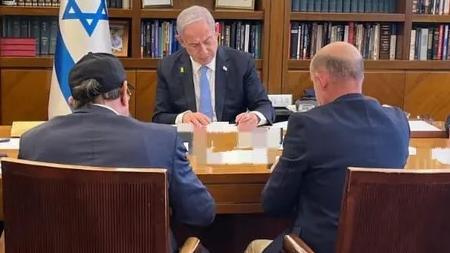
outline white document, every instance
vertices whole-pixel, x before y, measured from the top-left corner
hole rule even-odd
[[[410,130],[413,131],[442,131],[442,130],[435,126],[427,122],[420,120],[412,120],[410,121],[409,122]]]
[[[278,122],[273,124],[273,127],[287,129],[288,121],[281,121],[283,122]]]
[[[432,159],[438,160],[440,163],[445,164],[450,164],[450,148],[436,148],[432,149]]]
[[[9,141],[5,142],[0,142],[0,150],[18,150],[19,148],[19,146],[20,138],[10,138]]]

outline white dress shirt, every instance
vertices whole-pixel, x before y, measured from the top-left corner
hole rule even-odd
[[[211,100],[213,112],[213,117],[212,121],[217,121],[216,113],[215,108],[215,80],[216,60],[215,56],[210,63],[205,66],[208,67],[207,76],[210,88],[211,96]],[[191,57],[190,58],[192,65],[193,78],[195,94],[196,108],[199,108],[200,102],[200,68],[203,66],[197,62]],[[251,111],[258,116],[260,120],[258,125],[263,125],[267,123],[267,119],[265,118],[263,114],[257,111]],[[188,110],[184,112],[179,114],[178,114],[175,120],[175,124],[179,124],[183,122],[182,121],[184,114],[192,111]]]

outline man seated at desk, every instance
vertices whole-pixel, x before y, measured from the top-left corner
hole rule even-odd
[[[184,48],[162,60],[158,69],[158,81],[155,110],[153,117],[153,122],[169,124],[191,123],[197,126],[204,126],[213,121],[222,121],[235,122],[242,129],[253,129],[259,125],[270,124],[274,121],[274,111],[265,91],[257,75],[254,61],[249,54],[228,47],[218,47],[217,37],[218,35],[215,31],[215,22],[211,14],[205,7],[193,6],[182,11],[177,18],[177,39]]]
[[[19,158],[36,161],[83,165],[114,167],[153,168],[167,168],[168,178],[169,205],[172,209],[172,218],[184,224],[203,226],[209,225],[215,218],[215,202],[210,194],[194,173],[186,157],[186,150],[174,127],[150,123],[140,122],[129,116],[129,101],[133,90],[126,80],[126,73],[120,61],[114,55],[102,53],[89,53],[81,58],[72,69],[69,76],[69,83],[71,91],[71,105],[74,110],[72,114],[56,117],[22,135],[20,143]],[[177,247],[172,244],[173,253]]]
[[[263,191],[263,210],[271,215],[286,216],[296,215],[292,227],[283,233],[296,233],[317,253],[335,253],[335,243],[343,188],[347,167],[403,168],[408,157],[409,127],[405,113],[398,108],[381,106],[376,100],[361,95],[364,76],[364,62],[359,52],[352,44],[337,42],[328,45],[319,50],[311,61],[310,74],[316,94],[319,106],[305,113],[295,113],[289,118],[287,131],[284,141],[283,153],[275,167]],[[246,252],[280,252],[282,245],[282,234],[273,241],[258,240],[251,243]]]

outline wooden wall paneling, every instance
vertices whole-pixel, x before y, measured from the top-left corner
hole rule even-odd
[[[264,40],[269,43],[269,54],[264,56],[265,61],[268,63],[267,70],[269,75],[268,78],[267,87],[268,93],[280,93],[282,90],[282,85],[283,55],[283,51],[284,31],[283,27],[287,21],[285,19],[289,18],[285,14],[285,7],[286,1],[270,1],[270,18],[268,19],[266,18],[265,26],[268,26],[270,23],[270,35],[269,40]],[[265,37],[269,36],[265,33]]]
[[[300,70],[296,71],[288,71],[287,76],[287,80],[283,83],[285,84],[283,87],[282,93],[288,94],[292,94],[293,96],[293,101],[302,97],[303,95],[303,91],[308,88],[313,88],[313,84],[311,80],[310,79],[309,71],[307,70]]]
[[[136,74],[136,109],[135,116],[138,120],[150,122],[152,117],[155,105],[155,99],[157,83],[157,77],[156,70],[144,71],[138,70]]]
[[[51,75],[53,70],[47,69],[26,69],[2,69],[1,72],[1,93],[0,91],[2,115],[1,121],[2,125],[8,125],[17,120],[31,121],[36,120],[38,121],[47,120],[48,114],[48,103]]]
[[[405,99],[404,104],[405,111],[410,112],[412,117],[420,115],[428,114],[435,120],[444,120],[450,113],[450,73],[446,72],[428,72],[412,71],[406,73]]]
[[[363,94],[376,98],[380,103],[395,106],[402,108],[404,103],[403,98],[404,98],[405,82],[405,73],[402,71],[369,71],[365,73],[365,78],[363,86]]]
[[[264,11],[264,19],[262,22],[263,27],[262,30],[262,38],[261,42],[262,54],[262,76],[260,73],[260,79],[262,83],[265,87],[267,92],[269,92],[269,73],[271,72],[270,67],[270,59],[269,61],[270,53],[270,43],[271,31],[270,27],[272,27],[270,22],[271,12],[271,0],[261,0],[259,8]]]
[[[288,76],[289,67],[288,62],[290,58],[290,42],[291,24],[290,15],[291,17],[291,12],[292,0],[287,0],[284,9],[284,16],[286,19],[283,26],[283,48],[282,53],[283,61],[282,59],[281,80],[281,85],[282,85],[281,89],[282,93],[286,93],[287,86],[290,86],[287,83],[289,79]]]

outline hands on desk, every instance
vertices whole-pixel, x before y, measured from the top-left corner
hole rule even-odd
[[[235,120],[237,127],[238,125],[238,130],[243,131],[250,131],[256,128],[257,127],[260,120],[258,116],[255,113],[251,112],[247,112],[237,115]]]
[[[196,127],[203,127],[207,126],[210,122],[210,120],[205,114],[198,112],[187,112],[183,115],[182,122],[185,123],[191,123]]]

